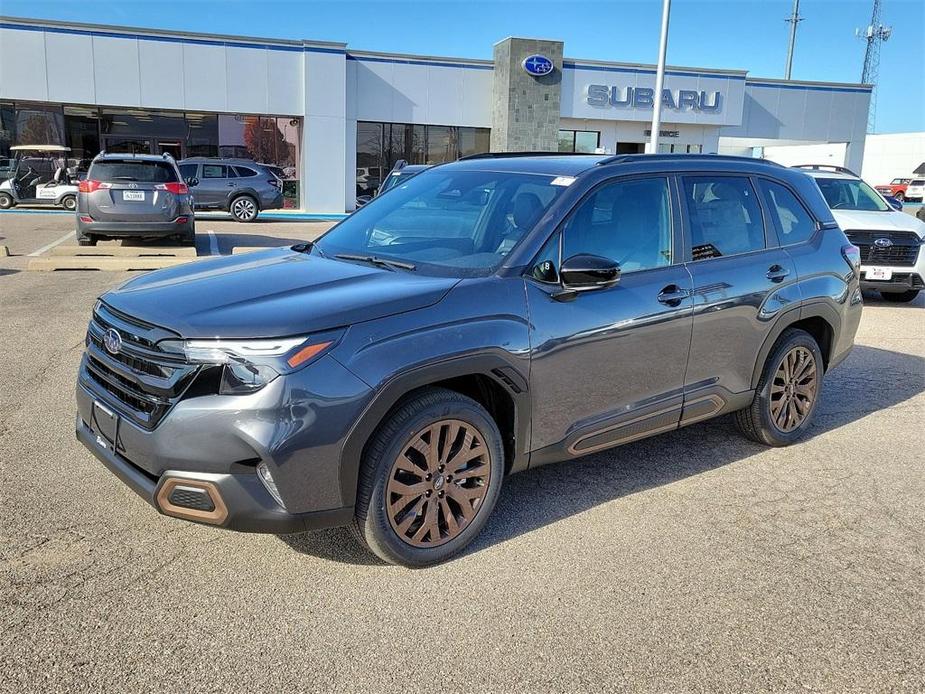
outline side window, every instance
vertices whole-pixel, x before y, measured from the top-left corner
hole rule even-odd
[[[701,260],[744,253],[765,248],[765,236],[761,212],[752,186],[748,178],[729,176],[690,176],[683,179],[691,232],[692,260]]]
[[[233,168],[238,177],[244,178],[247,177],[253,177],[258,175],[257,172],[249,168],[241,166],[234,166]]]
[[[670,265],[672,258],[672,238],[669,188],[667,179],[659,177],[613,182],[602,186],[581,203],[571,214],[563,229],[562,259],[578,254],[591,254],[617,261],[623,273]]]
[[[816,230],[815,222],[791,191],[777,183],[761,180],[759,184],[772,219],[776,227],[781,245],[790,245],[805,241],[812,237]]]
[[[222,165],[202,164],[202,178],[206,179],[215,178],[226,178],[226,167]]]
[[[198,164],[183,164],[179,166],[181,175],[184,180],[192,178],[196,176]]]

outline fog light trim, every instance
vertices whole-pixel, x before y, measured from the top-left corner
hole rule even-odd
[[[228,517],[228,510],[217,486],[212,482],[172,477],[164,481],[156,496],[156,501],[159,508],[165,515],[216,525],[222,525]],[[185,487],[200,490],[206,493],[212,501],[215,510],[208,511],[178,506],[170,501],[171,495],[177,487]]]
[[[263,485],[279,506],[285,509],[285,505],[283,503],[276,484],[269,469],[269,468],[265,462],[262,462],[257,465],[257,475]]]

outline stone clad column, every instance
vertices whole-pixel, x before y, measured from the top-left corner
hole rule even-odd
[[[563,43],[559,41],[515,38],[507,38],[494,45],[493,101],[492,110],[491,150],[496,152],[515,151],[556,151],[560,116]],[[524,59],[537,53],[551,60],[555,68],[551,73],[538,77],[530,75],[522,66]]]

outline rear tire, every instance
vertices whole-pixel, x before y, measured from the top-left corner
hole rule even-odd
[[[819,346],[810,334],[800,329],[792,328],[787,330],[780,336],[765,363],[752,404],[748,407],[735,413],[736,422],[741,432],[750,439],[768,446],[787,446],[801,438],[810,426],[821,394],[824,364]]]
[[[248,195],[240,195],[232,199],[229,208],[230,214],[237,222],[252,222],[258,217],[259,209],[256,199]]]
[[[72,195],[68,195],[61,199],[61,204],[66,210],[71,211],[76,210],[77,204],[76,197]]]
[[[496,503],[504,474],[504,455],[501,435],[496,423],[479,403],[456,392],[440,388],[429,388],[421,391],[398,406],[381,425],[366,447],[361,464],[354,524],[355,532],[369,549],[386,562],[411,567],[422,567],[445,561],[465,548],[482,530]]]
[[[15,202],[13,198],[9,194],[5,193],[0,193],[0,209],[4,210],[9,209],[15,206]]]
[[[914,301],[919,294],[920,290],[907,290],[909,291],[895,293],[881,292],[882,299],[888,302],[897,303],[906,303]]]
[[[77,241],[79,246],[97,246],[97,238],[90,236],[85,237],[78,237]]]

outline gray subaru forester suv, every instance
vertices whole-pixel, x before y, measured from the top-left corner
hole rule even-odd
[[[858,249],[848,243],[815,184],[802,172],[759,160],[699,155],[510,155],[479,155],[424,171],[354,213],[313,243],[178,266],[139,277],[103,295],[93,310],[77,387],[77,437],[115,474],[162,514],[243,531],[286,533],[349,524],[368,548],[386,561],[419,567],[444,560],[468,545],[488,521],[507,474],[578,457],[731,412],[745,436],[769,446],[787,446],[806,434],[820,399],[824,374],[847,357],[861,316]]]
[[[168,238],[185,245],[195,245],[195,223],[189,186],[182,179],[176,163],[169,154],[161,155],[116,154],[102,152],[92,160],[86,178],[79,183],[76,208],[78,245],[93,246],[102,238],[122,238],[141,239]]]
[[[179,161],[179,167],[184,179],[193,184],[194,207],[198,210],[227,210],[237,222],[250,222],[255,220],[261,210],[279,209],[283,207],[283,182],[275,172],[278,168],[244,159],[189,158]]]

